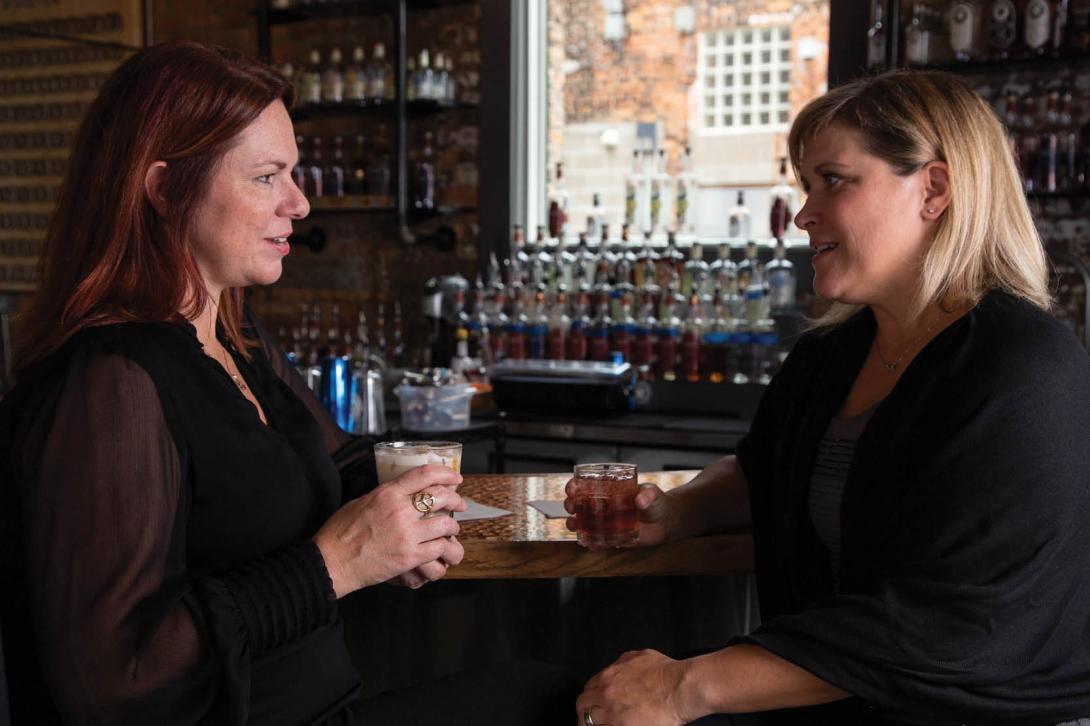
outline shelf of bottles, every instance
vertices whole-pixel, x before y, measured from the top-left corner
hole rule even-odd
[[[354,16],[371,16],[386,12],[393,12],[397,5],[389,0],[272,0],[270,4],[269,23],[278,25],[295,23],[321,19],[340,18]],[[472,0],[407,0],[407,7],[412,10],[462,5]]]
[[[405,141],[404,121],[458,110],[477,110],[479,102],[476,74],[458,74],[451,53],[425,47],[406,60],[404,97],[399,99],[395,52],[388,55],[386,42],[376,42],[369,51],[361,44],[344,53],[340,47],[312,48],[305,59],[283,60],[277,67],[296,87],[296,103],[291,115],[296,122],[332,120],[335,126],[352,117],[376,117],[378,124],[363,135],[357,129],[339,134],[300,134],[297,139],[301,159],[293,172],[296,182],[308,197],[313,211],[361,212],[370,213],[399,211],[398,197],[399,175],[406,176],[405,220],[411,222],[468,208],[449,204],[441,209],[442,190],[436,188],[437,178],[431,134],[420,134],[411,140],[418,151],[412,164],[403,164],[397,150]],[[398,13],[398,0],[376,2],[272,2],[265,13],[267,26],[300,21]],[[464,4],[464,2],[406,1],[405,7],[412,9]]]
[[[485,275],[478,278],[467,301],[460,292],[454,299],[456,347],[452,367],[471,375],[502,359],[630,361],[642,380],[766,385],[786,354],[779,321],[797,316],[795,271],[780,240],[770,262],[759,262],[757,242],[748,241],[741,261],[732,260],[733,245],[721,241],[710,264],[705,258],[705,246],[694,240],[685,254],[671,233],[661,251],[647,240],[641,246],[629,240],[627,227],[614,239],[605,226],[596,240],[581,232],[574,246],[549,239],[544,226],[538,228],[534,241],[526,241],[521,226],[514,227],[511,257],[501,263],[492,255]]]
[[[288,330],[284,327],[278,328],[278,335],[290,361],[308,376],[314,376],[313,368],[330,357],[348,358],[355,367],[387,366],[401,368],[406,365],[400,304],[395,301],[388,320],[387,310],[383,304],[378,305],[377,318],[371,326],[363,309],[357,309],[354,315],[338,303],[329,304],[324,311],[320,303],[304,303],[300,307],[299,322]]]

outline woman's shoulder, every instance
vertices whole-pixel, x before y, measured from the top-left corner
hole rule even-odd
[[[981,371],[993,370],[1005,374],[1012,374],[1024,369],[1042,370],[1046,368],[1090,375],[1090,356],[1071,330],[1049,312],[1026,300],[1000,290],[992,290],[966,316],[967,323],[960,340],[968,359]]]

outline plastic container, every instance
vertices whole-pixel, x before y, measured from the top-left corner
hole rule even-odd
[[[470,402],[476,390],[471,384],[453,384],[438,387],[400,385],[395,391],[400,403],[400,414],[402,428],[414,431],[452,431],[467,428],[470,422]]]

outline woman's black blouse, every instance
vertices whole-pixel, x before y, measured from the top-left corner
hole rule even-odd
[[[828,556],[808,517],[807,495],[815,454],[826,426],[844,400],[873,340],[876,320],[868,310],[828,334],[804,336],[766,392],[748,436],[737,453],[750,485],[762,626],[747,638],[857,696],[856,709],[837,708],[841,723],[932,724],[1051,724],[1090,715],[1090,357],[1055,317],[997,290],[927,344],[876,410],[858,442],[841,501],[840,589],[835,591]]]
[[[348,721],[343,709],[355,699],[360,686],[344,642],[336,601],[322,557],[310,539],[341,503],[370,489],[375,479],[370,442],[338,430],[267,335],[254,325],[246,330],[260,342],[249,363],[234,352],[240,370],[265,411],[268,426],[218,363],[206,355],[191,325],[125,323],[84,330],[53,355],[32,367],[0,404],[3,593],[0,614],[15,723],[126,723],[303,724]]]

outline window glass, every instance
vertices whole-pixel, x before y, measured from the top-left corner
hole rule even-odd
[[[763,161],[785,155],[788,124],[800,108],[826,88],[828,0],[796,0],[789,6],[746,7],[745,12],[723,2],[696,3],[692,27],[679,29],[673,23],[678,0],[642,0],[638,3],[610,3],[603,20],[603,3],[593,0],[543,0],[548,27],[541,29],[546,45],[545,158],[550,174],[546,193],[550,199],[562,188],[572,236],[584,229],[588,216],[601,213],[615,235],[626,218],[626,179],[649,173],[676,181],[682,175],[686,147],[690,148],[691,172],[699,182],[697,231],[714,236],[727,215],[715,213],[733,207],[737,188],[749,188],[756,236],[761,233],[758,221],[768,216],[760,207],[761,192],[777,184],[778,163]],[[658,240],[673,222],[674,203],[663,202],[664,217],[655,229]],[[791,64],[795,43],[818,51],[804,63]],[[556,163],[563,162],[563,184],[556,185]],[[659,150],[664,150],[665,168],[658,169]],[[601,202],[596,212],[593,201],[596,194]]]

